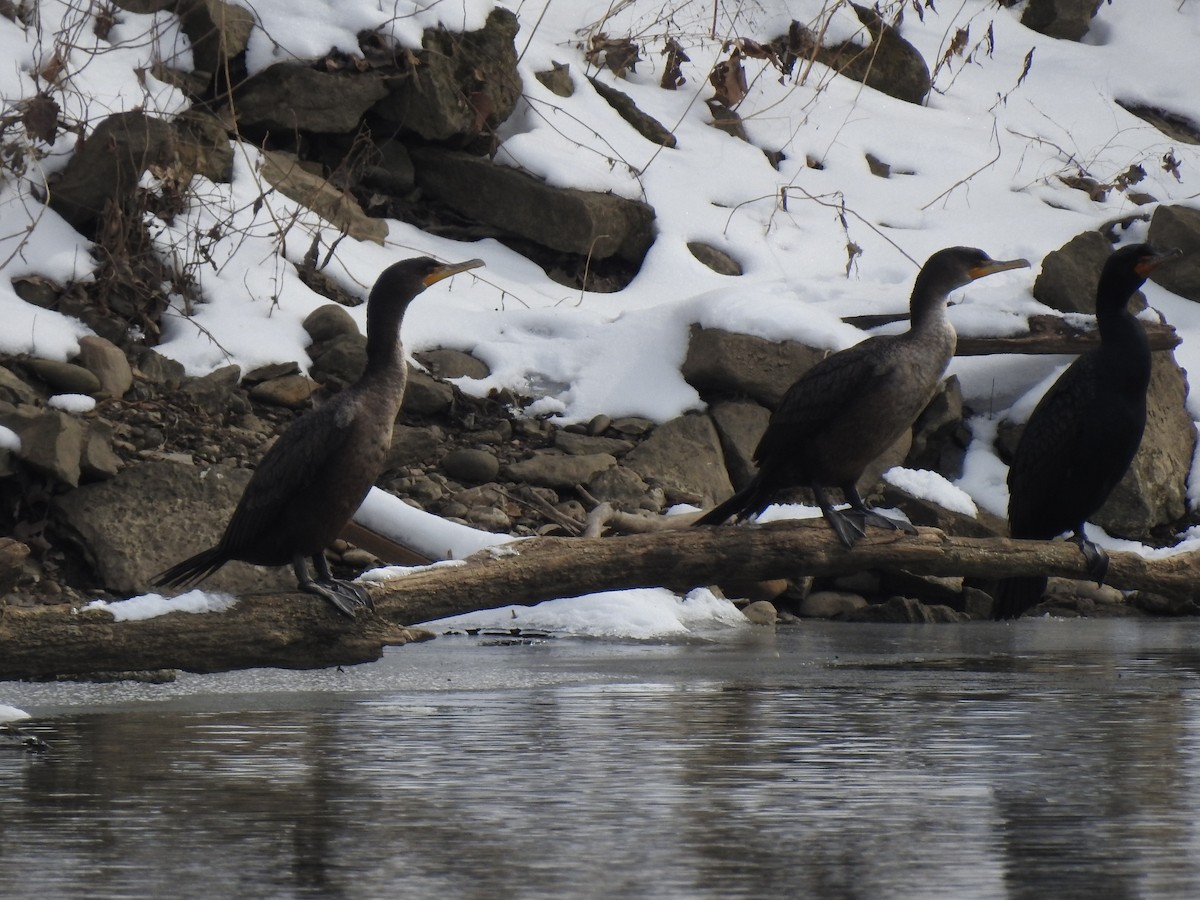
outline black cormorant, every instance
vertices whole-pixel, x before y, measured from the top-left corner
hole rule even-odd
[[[772,416],[754,454],[759,469],[749,484],[699,519],[695,524],[720,524],[733,515],[743,519],[764,509],[781,488],[810,486],[827,522],[845,546],[852,547],[868,524],[912,532],[911,527],[866,508],[856,484],[870,464],[909,428],[931,399],[956,348],[956,334],[945,313],[948,293],[984,276],[1030,265],[1025,259],[995,261],[980,249],[956,246],[933,253],[918,274],[910,300],[910,329],[902,334],[872,337],[823,359],[791,386]],[[839,487],[852,508],[848,514],[835,510],[826,493],[828,487]]]
[[[1090,575],[1101,584],[1109,566],[1105,552],[1084,537],[1084,522],[1100,508],[1127,470],[1141,442],[1146,419],[1146,395],[1151,369],[1150,349],[1142,326],[1126,305],[1153,269],[1176,253],[1159,253],[1147,244],[1133,244],[1114,251],[1104,265],[1097,290],[1096,315],[1101,344],[1078,357],[1044,395],[1029,418],[1016,449],[1008,475],[1010,532],[1013,538],[1048,540],[1069,530],[1085,557]],[[992,615],[997,619],[1015,618],[1039,602],[1047,584],[1044,576],[1003,579],[998,585]]]
[[[155,585],[179,587],[199,582],[233,559],[264,566],[292,565],[301,590],[321,596],[351,618],[359,607],[372,605],[368,594],[360,586],[333,578],[323,552],[346,525],[383,469],[404,393],[407,371],[399,335],[402,318],[410,302],[427,287],[454,274],[483,265],[481,259],[447,265],[424,256],[395,263],[382,273],[371,290],[367,308],[367,366],[358,382],[295,421],[267,452],[255,470],[219,543],[155,576]],[[312,559],[318,576],[315,581],[307,570],[306,556]]]

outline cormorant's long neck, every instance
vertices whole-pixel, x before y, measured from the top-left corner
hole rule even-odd
[[[1134,340],[1139,334],[1144,342],[1144,329],[1127,306],[1133,291],[1107,289],[1102,283],[1098,292],[1096,307],[1097,324],[1102,343],[1118,342]]]
[[[910,330],[917,333],[923,333],[932,329],[939,330],[948,324],[946,313],[948,292],[932,281],[924,269],[918,275],[910,299]]]
[[[367,313],[367,362],[365,374],[374,377],[403,370],[403,351],[400,339],[400,327],[407,304],[374,297],[369,301]]]

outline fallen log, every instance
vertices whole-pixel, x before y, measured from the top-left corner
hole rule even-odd
[[[820,519],[751,526],[697,528],[604,538],[538,538],[486,550],[459,564],[425,568],[391,581],[368,585],[378,609],[351,622],[319,598],[300,593],[249,595],[227,612],[202,614],[177,613],[141,621],[115,622],[108,611],[49,607],[0,609],[0,678],[43,677],[62,674],[161,669],[213,672],[263,666],[314,668],[374,661],[384,648],[429,636],[406,625],[471,611],[617,589],[666,586],[678,591],[728,580],[763,581],[775,578],[903,569],[914,574],[987,578],[1039,574],[1086,579],[1086,563],[1074,543],[951,537],[933,528],[920,528],[918,537],[874,531],[851,551],[842,547]],[[1200,602],[1200,551],[1151,560],[1130,553],[1113,551],[1107,582],[1119,588],[1145,590],[1177,600]]]

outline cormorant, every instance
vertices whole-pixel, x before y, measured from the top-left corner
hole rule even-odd
[[[868,524],[915,533],[911,527],[868,509],[859,495],[856,484],[868,466],[909,428],[931,399],[956,348],[956,334],[945,313],[948,293],[984,276],[1030,265],[1024,258],[998,262],[979,249],[954,246],[934,253],[918,273],[910,299],[910,329],[902,334],[872,337],[823,359],[791,386],[772,416],[753,456],[760,467],[749,484],[699,519],[695,524],[720,524],[733,515],[740,519],[761,512],[781,489],[799,485],[810,486],[826,520],[846,548],[854,546]],[[834,509],[825,490],[839,486],[852,509],[847,515]]]
[[[1010,532],[1013,538],[1049,540],[1069,530],[1086,559],[1090,575],[1101,584],[1108,569],[1108,555],[1084,536],[1084,522],[1097,511],[1126,472],[1140,444],[1146,420],[1146,395],[1151,369],[1150,351],[1144,329],[1127,307],[1130,297],[1139,289],[1151,271],[1176,253],[1159,253],[1147,244],[1133,244],[1114,251],[1105,263],[1097,288],[1096,315],[1101,344],[1078,357],[1042,398],[1029,418],[1008,471]],[[997,619],[1016,618],[1040,601],[1048,580],[1042,576],[1003,579],[997,587],[992,616]]]
[[[157,575],[154,585],[179,587],[200,582],[232,559],[265,566],[292,565],[301,590],[322,596],[348,617],[355,617],[357,607],[372,605],[369,595],[360,586],[333,578],[323,552],[352,517],[382,470],[405,389],[407,370],[399,335],[402,318],[410,302],[430,285],[463,271],[484,265],[481,259],[446,265],[425,256],[399,262],[384,270],[370,292],[367,309],[367,365],[358,382],[299,418],[281,435],[256,468],[219,543]],[[319,578],[309,576],[305,556],[312,559]]]

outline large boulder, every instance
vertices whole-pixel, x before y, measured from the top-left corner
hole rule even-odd
[[[422,190],[461,215],[556,251],[603,259],[616,256],[639,265],[654,239],[654,210],[646,204],[609,194],[551,186],[521,171],[464,153],[427,147],[411,150],[418,184]]]
[[[1064,312],[1095,313],[1095,299],[1102,269],[1112,250],[1110,242],[1098,231],[1090,230],[1077,235],[1057,250],[1049,252],[1044,258],[1033,288],[1033,295],[1038,301]]]
[[[365,112],[389,93],[382,76],[373,72],[326,72],[305,64],[285,62],[273,65],[251,76],[236,92],[238,124],[243,131],[256,136],[268,134],[278,137],[288,137],[298,132],[314,134],[346,134],[356,131]]]
[[[1155,270],[1151,280],[1168,290],[1194,301],[1200,302],[1200,209],[1177,205],[1157,207],[1152,217],[1148,235],[1150,243],[1162,250],[1176,249],[1182,251],[1182,257]]]
[[[725,468],[720,439],[710,417],[702,414],[684,414],[657,427],[649,437],[624,457],[623,463],[649,483],[661,486],[670,502],[690,502],[707,508],[728,498],[734,491]]]
[[[1079,41],[1087,34],[1092,19],[1101,5],[1102,0],[1029,0],[1022,14],[1021,24],[1028,28],[1054,38]]]
[[[825,349],[809,347],[794,341],[771,341],[753,336],[692,325],[688,350],[681,372],[686,381],[703,394],[746,396],[771,409],[777,407],[783,396],[792,384],[828,353]]]

